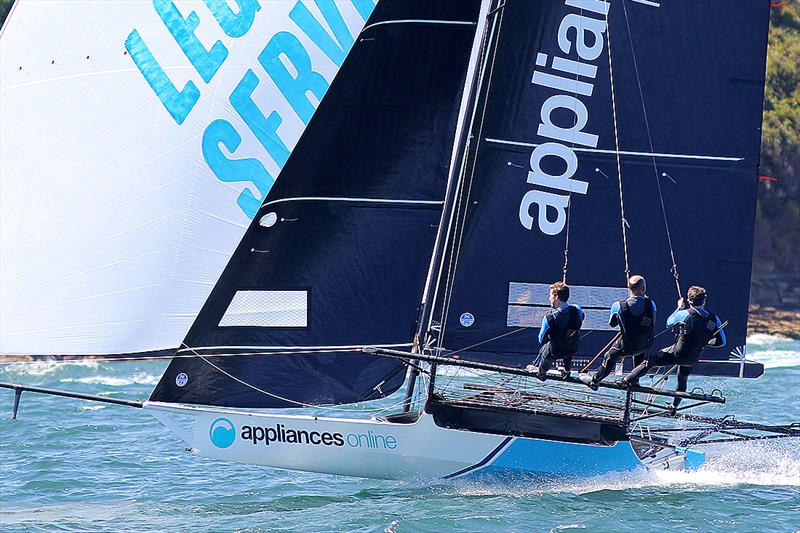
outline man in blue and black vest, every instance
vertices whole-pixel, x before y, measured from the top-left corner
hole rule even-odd
[[[541,345],[539,356],[538,378],[542,380],[546,379],[546,373],[556,359],[562,359],[564,363],[564,376],[570,375],[572,358],[579,348],[580,331],[585,315],[580,306],[568,304],[570,293],[569,287],[564,282],[556,282],[550,286],[549,301],[554,310],[548,313],[543,319],[538,338]]]
[[[667,327],[678,326],[675,344],[652,355],[644,362],[638,365],[621,383],[627,385],[635,382],[644,373],[655,366],[671,366],[678,365],[677,391],[686,392],[688,383],[688,377],[699,360],[702,350],[707,346],[720,347],[726,345],[726,337],[719,318],[704,308],[707,297],[705,289],[699,286],[691,286],[687,292],[688,308],[683,298],[678,299],[678,307],[667,320]],[[675,398],[670,408],[674,412],[680,402],[681,398]]]
[[[610,309],[609,325],[613,327],[620,326],[620,337],[606,352],[597,373],[592,377],[581,378],[590,388],[597,390],[599,383],[611,373],[618,360],[627,356],[633,356],[633,366],[636,367],[644,361],[645,355],[653,343],[653,331],[656,313],[656,307],[655,302],[645,295],[646,291],[646,280],[640,274],[629,277],[628,284],[628,298],[614,303]]]

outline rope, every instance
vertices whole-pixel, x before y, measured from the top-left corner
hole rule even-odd
[[[668,376],[678,368],[678,365],[674,365],[668,370],[656,381],[650,387],[656,389],[662,382],[668,378]],[[656,398],[656,394],[647,394],[645,401],[648,403],[653,403]],[[636,421],[631,431],[635,431],[637,427],[645,427],[640,421]],[[646,415],[649,414],[649,405],[642,410],[642,415]],[[649,430],[649,426],[647,426],[648,432]],[[640,428],[640,435],[642,434]]]
[[[662,214],[664,221],[666,233],[672,264],[670,270],[674,279],[678,296],[681,297],[681,290],[678,270],[663,196],[662,188],[655,156],[651,158],[659,196]],[[644,119],[651,153],[655,152],[644,99],[642,86],[638,68],[634,46],[625,2],[622,3],[631,50],[634,70],[636,76],[641,105]],[[613,80],[612,82],[612,102],[613,100]],[[610,51],[610,36],[609,38],[609,53]],[[609,57],[609,66],[610,64],[610,55]]]
[[[621,336],[621,332],[617,332],[615,336],[602,348],[598,352],[590,362],[581,369],[579,373],[583,373],[596,361],[598,357],[602,354]]]
[[[525,327],[521,327],[514,330],[505,333],[477,343],[472,345],[440,354],[441,357],[445,357],[459,352],[468,350],[499,339],[519,332],[529,328]]]
[[[625,216],[623,192],[618,131],[615,91],[613,71],[610,26],[608,22],[608,14],[606,14],[606,22],[608,46],[607,51],[609,67],[611,100],[612,102],[612,114],[614,130],[615,151],[619,188],[619,194],[621,217],[621,227],[622,231],[626,282],[630,276],[630,271],[628,257],[627,234],[626,227],[628,224]]]
[[[25,361],[1,361],[0,365],[4,365],[19,364],[23,365],[50,364],[72,364],[88,362],[94,363],[117,362],[131,362],[157,360],[187,359],[201,357],[196,352],[191,354],[178,354],[166,355],[115,357],[74,356],[77,358],[51,359],[45,359]],[[315,351],[304,349],[298,349],[294,350],[269,351],[253,352],[242,352],[223,354],[203,354],[207,357],[213,357],[218,358],[252,356],[287,355],[313,355]],[[324,351],[342,353],[348,352],[359,353],[361,350],[336,348],[329,348]]]
[[[566,234],[565,241],[564,258],[562,282],[566,284],[567,282],[568,262],[569,240],[570,235],[571,205],[571,191],[568,197],[567,209]]]
[[[192,348],[183,343],[182,346],[191,351],[198,357],[216,370],[237,382],[264,395],[301,407],[334,411],[347,412],[363,412],[366,410],[360,409],[354,409],[330,407],[331,406],[309,404],[283,397],[260,388],[237,377],[216,365],[210,361],[204,356],[196,353]]]

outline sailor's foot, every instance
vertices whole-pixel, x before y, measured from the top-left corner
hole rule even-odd
[[[632,379],[628,379],[628,377],[624,377],[617,383],[620,385],[627,388],[633,386],[639,387],[639,382],[638,378]]]
[[[665,405],[665,409],[666,409],[670,416],[676,416],[677,410],[676,406],[671,403],[669,403]]]
[[[598,389],[598,382],[591,376],[584,374],[579,376],[580,381],[587,385],[590,388],[595,391],[599,390]]]
[[[570,378],[570,373],[568,372],[564,369],[559,369],[561,379],[567,379],[569,376]]]

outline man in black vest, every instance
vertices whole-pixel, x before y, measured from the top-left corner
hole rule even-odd
[[[612,327],[620,326],[620,337],[606,352],[597,373],[592,377],[582,376],[581,380],[594,390],[598,389],[598,384],[611,373],[618,360],[627,356],[633,356],[633,366],[636,367],[644,361],[646,352],[652,346],[656,309],[655,302],[646,296],[646,281],[640,274],[629,277],[628,284],[629,298],[613,303],[608,323]]]
[[[667,327],[678,326],[675,344],[652,355],[644,362],[638,365],[621,383],[627,385],[635,382],[645,372],[656,366],[679,366],[676,391],[683,392],[687,391],[688,378],[694,366],[699,360],[702,350],[707,346],[720,347],[726,345],[726,338],[720,319],[715,315],[705,310],[706,292],[704,288],[699,286],[692,286],[687,290],[688,309],[683,298],[678,299],[678,307],[668,319]],[[670,407],[673,413],[682,399],[675,397]]]
[[[567,304],[570,294],[569,286],[562,282],[556,282],[550,286],[549,301],[554,310],[550,312],[543,318],[538,340],[542,344],[539,354],[540,360],[538,370],[538,377],[542,380],[546,379],[546,373],[556,359],[562,359],[564,363],[564,377],[570,374],[572,357],[578,350],[581,326],[585,316],[580,306]]]

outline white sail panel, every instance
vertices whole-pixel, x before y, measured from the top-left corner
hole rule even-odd
[[[336,72],[374,5],[372,1],[338,2],[227,0],[185,1],[18,0],[0,38],[0,353],[83,354],[133,352],[173,348],[180,343]]]

